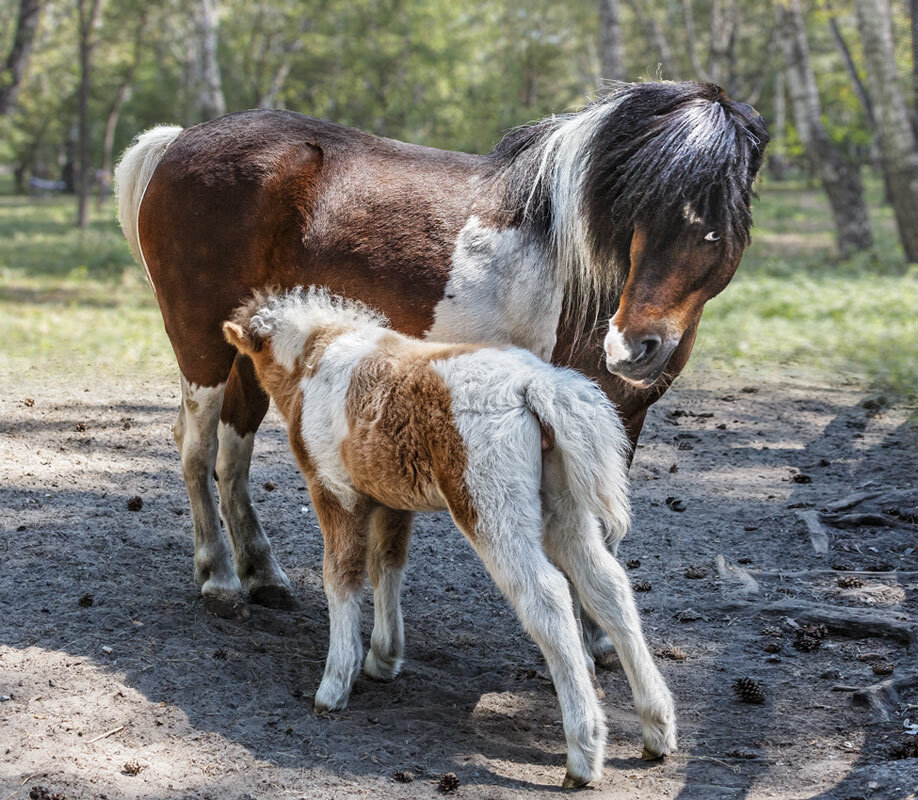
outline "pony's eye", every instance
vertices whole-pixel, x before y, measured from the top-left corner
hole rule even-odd
[[[713,242],[717,241],[721,238],[721,234],[715,231],[710,231],[705,235],[704,239],[707,241]]]

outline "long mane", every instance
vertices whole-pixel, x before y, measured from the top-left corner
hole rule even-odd
[[[512,209],[513,223],[546,237],[563,279],[568,283],[567,304],[583,313],[590,302],[617,301],[629,269],[629,247],[636,222],[657,234],[672,235],[687,223],[685,209],[722,234],[730,247],[742,248],[749,242],[751,188],[760,168],[769,139],[763,118],[749,105],[729,100],[719,86],[690,82],[614,83],[609,93],[577,112],[551,117],[509,132],[490,155],[495,173],[506,187],[505,207]]]

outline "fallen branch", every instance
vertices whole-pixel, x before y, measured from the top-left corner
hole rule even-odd
[[[798,512],[798,516],[805,524],[814,550],[817,555],[827,554],[829,547],[829,539],[828,534],[820,522],[818,512],[814,510],[808,510],[806,511]]]
[[[918,673],[892,678],[866,687],[857,687],[841,685],[831,687],[831,691],[852,692],[852,703],[869,708],[875,719],[887,722],[890,718],[890,708],[894,707],[900,700],[900,690],[918,686]]]
[[[782,600],[762,605],[745,602],[733,602],[720,607],[726,612],[788,617],[805,624],[823,624],[831,633],[854,638],[873,636],[892,638],[910,646],[918,643],[918,627],[908,620],[897,619],[888,612],[825,605],[793,600]]]
[[[838,512],[850,509],[864,501],[874,499],[882,495],[883,491],[866,491],[852,494],[838,501],[826,505],[826,510],[830,512]]]
[[[760,589],[758,582],[751,576],[749,572],[741,567],[727,564],[725,558],[722,554],[718,554],[715,559],[715,565],[720,579],[726,584],[734,584],[733,592],[742,596],[747,596],[759,593]]]
[[[829,576],[834,577],[840,577],[848,575],[872,577],[883,579],[902,577],[913,577],[918,576],[918,571],[903,571],[891,570],[883,571],[861,570],[847,570],[816,569],[812,570],[790,571],[774,571],[754,570],[750,575],[755,578],[789,578]]]

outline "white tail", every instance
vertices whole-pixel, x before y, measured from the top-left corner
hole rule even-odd
[[[167,147],[184,130],[177,126],[157,126],[138,135],[133,143],[124,153],[114,171],[115,192],[117,197],[119,222],[136,260],[140,263],[151,286],[155,290],[149,270],[145,261],[139,241],[138,224],[138,214],[145,191],[154,171]]]
[[[599,518],[605,526],[608,544],[614,547],[626,534],[630,525],[630,501],[628,495],[627,463],[628,440],[618,414],[610,401],[598,386],[573,370],[546,367],[526,388],[525,399],[527,406],[543,425],[552,431],[566,481],[575,502]]]

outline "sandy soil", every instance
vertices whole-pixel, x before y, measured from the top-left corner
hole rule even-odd
[[[408,658],[404,672],[391,686],[359,679],[347,712],[313,717],[310,698],[320,678],[328,636],[320,578],[321,542],[316,521],[273,411],[262,429],[253,470],[253,494],[268,533],[303,602],[300,612],[257,609],[245,624],[205,616],[192,576],[191,522],[170,430],[179,398],[174,388],[150,383],[92,389],[54,384],[41,390],[6,389],[0,400],[0,798],[197,798],[243,800],[276,798],[435,797],[440,776],[453,771],[460,782],[457,798],[546,797],[560,792],[565,747],[559,709],[537,652],[469,548],[444,515],[425,515],[418,523],[405,595]],[[893,666],[892,678],[918,671],[917,649],[857,622],[866,611],[915,627],[918,590],[918,527],[906,520],[916,511],[916,433],[900,408],[874,407],[856,387],[773,385],[674,389],[652,412],[634,465],[635,529],[620,549],[636,584],[646,633],[677,699],[681,752],[661,763],[640,762],[639,729],[623,674],[613,668],[599,671],[611,731],[604,779],[584,797],[720,800],[724,798],[915,798],[918,758],[892,759],[909,723],[918,721],[918,687],[880,713],[854,704],[852,692],[832,687],[864,687],[885,680],[872,672],[883,661]],[[870,487],[887,493],[853,509],[900,512],[891,526],[829,527],[829,553],[817,556],[800,514]],[[842,609],[819,648],[804,652],[792,646],[811,606]],[[761,706],[738,703],[731,685],[741,676],[759,680],[766,697]],[[413,783],[396,782],[397,769],[413,772]],[[854,575],[861,586],[839,587],[838,578]],[[127,510],[134,495],[144,500],[140,511]],[[367,602],[363,619],[368,640],[371,612]]]

